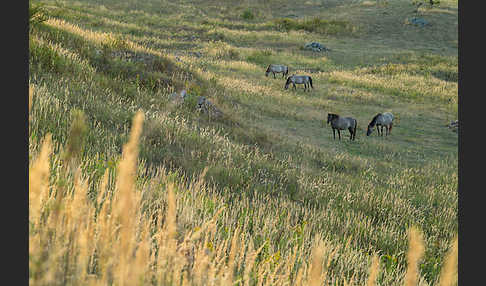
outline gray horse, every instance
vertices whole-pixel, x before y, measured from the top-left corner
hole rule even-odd
[[[383,136],[383,127],[385,127],[386,131],[386,136],[391,133],[393,122],[394,117],[392,113],[388,112],[383,112],[385,113],[379,113],[373,117],[372,121],[369,123],[366,135],[368,136],[373,132],[373,128],[375,125],[379,135]]]
[[[335,130],[338,130],[339,140],[341,140],[340,131],[341,130],[343,130],[348,129],[350,133],[350,140],[355,140],[356,131],[357,125],[357,120],[353,118],[349,117],[341,117],[337,114],[329,113],[328,116],[327,120],[327,124],[329,124],[330,122],[333,132],[333,137],[335,140]]]
[[[310,76],[304,75],[293,75],[289,77],[288,77],[285,85],[285,89],[288,89],[289,84],[291,83],[293,84],[293,88],[296,89],[296,84],[304,84],[304,91],[308,90],[309,92],[310,90],[309,86],[313,88],[312,82],[312,78]]]
[[[288,75],[288,66],[276,64],[270,64],[267,68],[267,69],[264,75],[268,77],[268,75],[271,71],[273,74],[274,78],[276,78],[275,73],[282,73],[282,78]]]

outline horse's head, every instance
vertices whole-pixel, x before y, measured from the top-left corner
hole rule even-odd
[[[290,83],[290,77],[288,77],[286,81],[284,89],[285,88],[287,90]]]
[[[267,68],[266,73],[265,71],[265,76],[269,77],[268,76],[269,72],[270,74],[270,64]]]
[[[366,135],[367,134],[368,137],[373,131],[373,128],[376,124],[379,116],[380,117],[383,114],[379,113],[375,115],[372,120],[369,124],[368,127]]]
[[[328,113],[327,122],[328,125],[333,119],[338,117],[338,115],[336,115],[338,114]]]
[[[367,130],[366,135],[369,136],[373,131],[373,129],[369,124]]]

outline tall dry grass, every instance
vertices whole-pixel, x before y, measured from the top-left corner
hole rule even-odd
[[[418,285],[419,274],[418,267],[419,262],[422,257],[424,253],[424,248],[423,235],[417,227],[412,226],[409,230],[409,249],[407,255],[407,269],[403,285],[406,286]]]
[[[444,261],[444,264],[441,273],[439,282],[438,286],[450,286],[457,285],[458,281],[457,273],[458,261],[458,236],[453,241],[450,249]]]
[[[245,220],[233,220],[234,211],[216,199],[205,185],[201,176],[188,187],[163,174],[146,181],[140,180],[138,165],[139,144],[144,118],[143,112],[138,112],[133,119],[129,140],[123,147],[122,157],[114,174],[107,171],[96,185],[96,196],[90,195],[88,177],[79,166],[71,165],[66,168],[58,168],[60,155],[53,152],[53,143],[50,135],[46,135],[39,152],[29,168],[29,221],[30,225],[29,252],[30,285],[324,285],[334,284],[357,285],[355,272],[345,276],[346,269],[339,273],[342,277],[328,271],[333,263],[344,258],[343,251],[349,251],[349,243],[342,245],[333,245],[326,237],[308,235],[299,243],[290,244],[280,249],[271,249],[267,240],[256,248],[249,227],[254,217],[247,216]],[[411,228],[409,233],[408,268],[405,275],[404,285],[418,285],[420,275],[417,266],[424,251],[423,239],[419,229]],[[452,285],[457,266],[457,238],[445,261],[439,285]],[[374,254],[366,285],[380,285],[378,257]],[[283,231],[288,231],[293,228],[289,214]],[[275,221],[268,217],[264,229],[273,228]],[[209,203],[216,203],[212,211],[203,208]],[[257,201],[256,208],[263,209],[266,205]],[[351,264],[347,269],[354,269]],[[75,136],[80,133],[70,133]]]

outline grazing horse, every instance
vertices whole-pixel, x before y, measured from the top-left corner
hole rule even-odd
[[[285,85],[285,89],[288,89],[289,84],[291,83],[293,84],[293,88],[296,89],[296,84],[304,84],[304,91],[308,90],[309,92],[310,90],[309,86],[313,88],[312,82],[312,78],[310,76],[304,75],[293,75],[289,77],[288,77]]]
[[[340,130],[343,130],[348,129],[350,133],[350,140],[355,140],[356,131],[357,125],[357,120],[353,118],[349,117],[341,117],[337,114],[329,113],[328,116],[327,120],[327,124],[331,123],[331,125],[333,132],[333,137],[335,140],[335,130],[337,129],[339,137],[339,141],[340,139],[341,141]]]
[[[391,132],[393,124],[394,115],[389,112],[385,112],[383,113],[379,113],[373,117],[372,121],[369,123],[366,135],[369,136],[372,132],[375,125],[377,126],[377,130],[379,135],[383,136],[383,127],[387,128],[386,129],[386,136],[391,133]]]
[[[272,72],[274,76],[274,78],[276,78],[275,73],[282,73],[282,78],[288,75],[288,66],[276,64],[270,64],[267,68],[266,73],[265,71],[265,76],[269,77],[268,76],[269,73]]]

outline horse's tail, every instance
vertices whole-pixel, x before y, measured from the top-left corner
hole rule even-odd
[[[309,75],[309,82],[311,87],[313,88],[312,81],[312,79]]]

